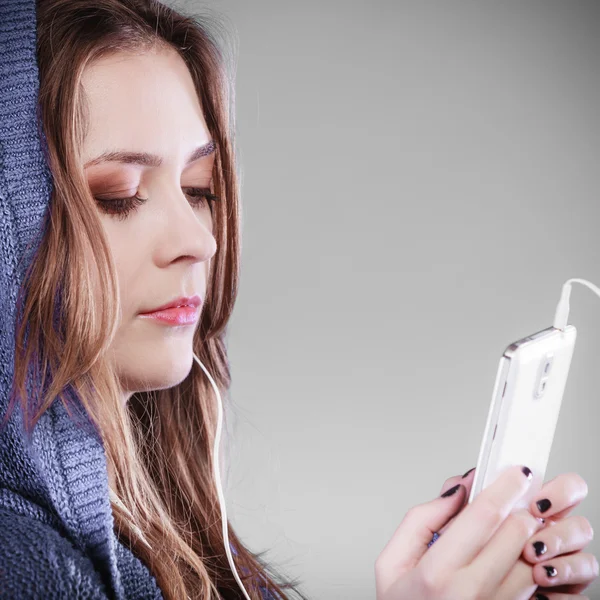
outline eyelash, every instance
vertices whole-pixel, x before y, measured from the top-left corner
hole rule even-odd
[[[132,211],[136,210],[148,199],[143,199],[136,196],[118,199],[104,199],[95,197],[96,201],[101,205],[103,211],[108,214],[115,217],[119,220],[124,220]],[[209,188],[188,187],[182,189],[191,190],[192,194],[186,194],[194,198],[200,198],[206,201],[213,202],[221,199],[217,196],[212,194]],[[202,200],[193,202],[200,207],[203,203]]]

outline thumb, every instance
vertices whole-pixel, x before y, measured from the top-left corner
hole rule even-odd
[[[414,568],[428,549],[428,545],[434,533],[438,531],[462,509],[466,494],[466,489],[464,485],[458,484],[454,493],[445,497],[441,496],[429,502],[415,506],[409,510],[378,558],[376,564],[377,585],[382,591],[391,586],[404,573]]]

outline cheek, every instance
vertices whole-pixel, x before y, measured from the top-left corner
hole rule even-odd
[[[148,251],[139,235],[132,235],[120,222],[116,225],[110,217],[102,217],[104,227],[112,258],[114,262],[117,276],[121,304],[124,318],[139,309],[135,300],[135,290],[139,287],[142,268],[144,261],[144,256],[148,257]]]

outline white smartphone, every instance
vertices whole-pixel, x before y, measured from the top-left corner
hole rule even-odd
[[[508,346],[500,360],[469,502],[470,503],[509,466],[524,465],[532,469],[533,477],[530,488],[513,509],[528,508],[534,496],[542,488],[576,339],[576,328],[569,324],[564,331],[551,327],[519,340]]]

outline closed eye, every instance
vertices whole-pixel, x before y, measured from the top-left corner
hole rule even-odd
[[[221,199],[217,195],[212,194],[210,188],[202,188],[192,187],[188,188],[182,188],[189,191],[187,195],[197,200],[197,204],[201,205],[205,203],[200,200],[203,199],[209,202],[213,202]]]
[[[115,216],[118,220],[125,220],[130,213],[149,200],[135,196],[124,198],[115,198],[107,199],[96,196],[95,198],[104,213]],[[192,205],[196,208],[201,208],[208,202],[209,204],[221,199],[217,196],[212,194],[210,188],[190,187],[185,187],[186,194],[191,200]]]

